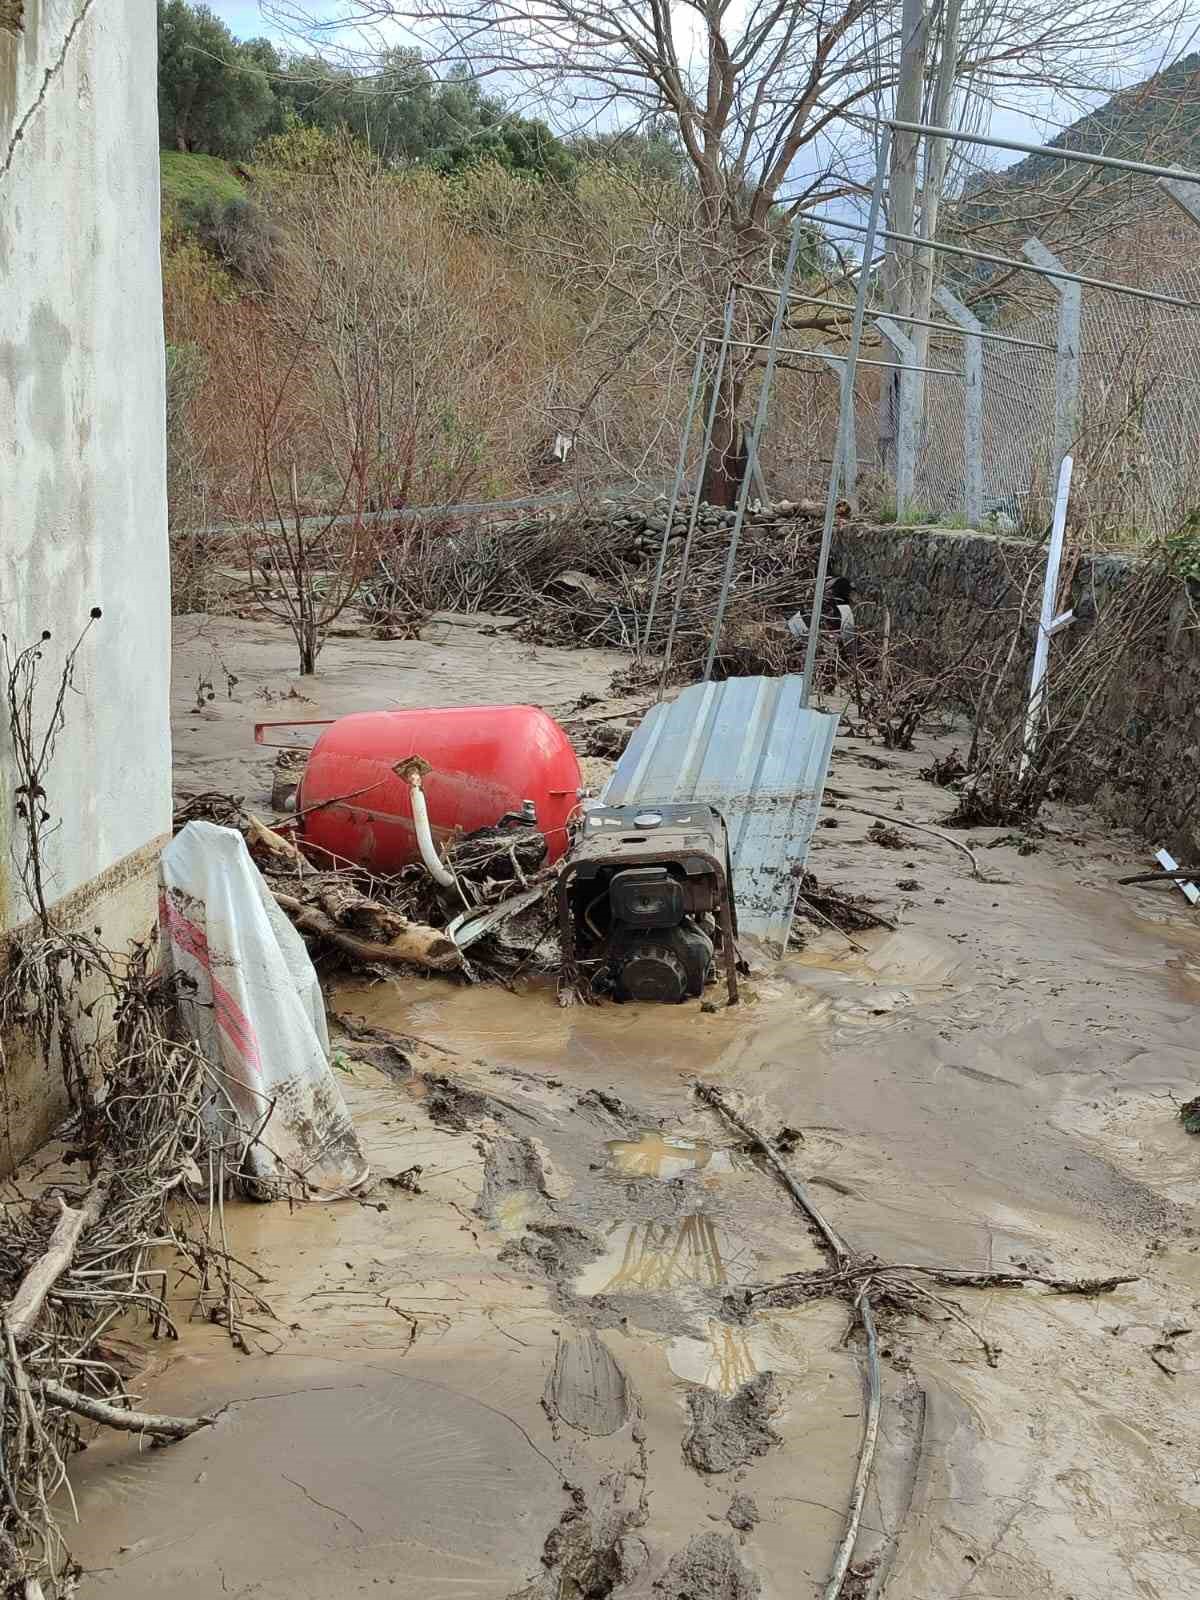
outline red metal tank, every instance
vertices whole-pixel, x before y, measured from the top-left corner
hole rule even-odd
[[[537,826],[546,833],[550,860],[558,860],[567,846],[566,822],[578,805],[582,779],[577,757],[564,730],[542,710],[530,706],[511,705],[436,709],[412,709],[351,714],[334,721],[318,738],[308,759],[296,798],[296,810],[321,805],[300,821],[303,839],[341,857],[386,874],[419,859],[409,785],[391,769],[412,755],[422,757],[432,767],[422,782],[432,831],[439,841],[458,831],[465,833],[497,823],[505,813],[521,813],[525,800],[534,802]]]

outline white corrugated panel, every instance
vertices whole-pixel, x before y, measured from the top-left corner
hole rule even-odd
[[[603,802],[609,805],[706,802],[723,814],[729,832],[739,929],[782,946],[790,929],[798,871],[806,859],[827,777],[838,717],[800,707],[800,676],[734,678],[687,688],[674,702],[653,707],[636,730],[603,792]]]

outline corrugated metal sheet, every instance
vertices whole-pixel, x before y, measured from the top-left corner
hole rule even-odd
[[[603,802],[610,805],[707,802],[722,812],[729,832],[738,920],[742,931],[782,945],[790,929],[795,893],[795,871],[805,863],[825,784],[839,718],[800,707],[800,676],[735,678],[689,687],[672,703],[654,706],[634,733],[604,791]]]

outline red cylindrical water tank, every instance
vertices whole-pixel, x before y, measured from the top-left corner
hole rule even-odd
[[[297,794],[296,811],[319,805],[300,820],[302,838],[338,856],[386,874],[419,859],[408,783],[393,772],[395,764],[416,755],[431,765],[422,782],[432,831],[438,840],[497,823],[507,813],[520,813],[526,800],[534,803],[537,827],[546,834],[550,861],[560,858],[567,845],[566,823],[578,805],[582,779],[577,757],[564,730],[539,707],[509,705],[437,709],[412,709],[351,714],[335,721],[320,735],[309,756]]]

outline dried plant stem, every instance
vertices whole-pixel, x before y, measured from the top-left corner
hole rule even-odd
[[[115,1429],[149,1434],[161,1440],[179,1440],[214,1423],[214,1417],[184,1418],[133,1410],[83,1394],[47,1378],[39,1383],[40,1392],[51,1404]]]

